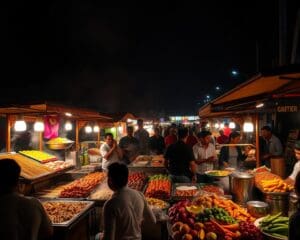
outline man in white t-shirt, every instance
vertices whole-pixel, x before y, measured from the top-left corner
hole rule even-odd
[[[293,185],[295,184],[295,180],[297,175],[300,171],[300,140],[299,140],[295,142],[294,150],[296,159],[297,159],[297,161],[294,166],[293,171],[291,174],[285,181],[290,184]]]
[[[119,146],[118,146],[111,133],[106,133],[105,136],[105,143],[101,145],[100,149],[100,153],[102,157],[102,169],[105,171],[107,171],[107,167],[112,163],[121,161],[122,157],[122,152]]]
[[[205,174],[206,171],[213,170],[217,157],[216,151],[214,145],[210,142],[211,140],[211,133],[208,131],[202,131],[197,135],[200,141],[200,142],[194,145],[193,148],[194,155],[195,159],[195,163],[197,164],[197,182],[208,182],[209,180]]]

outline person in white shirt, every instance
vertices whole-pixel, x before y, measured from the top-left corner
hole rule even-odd
[[[197,136],[199,137],[200,142],[194,145],[193,150],[194,155],[195,159],[195,163],[197,164],[197,182],[209,182],[210,180],[205,174],[206,171],[213,170],[214,168],[214,164],[217,160],[217,156],[216,151],[214,145],[210,142],[211,140],[211,133],[208,131],[203,131],[199,132]]]
[[[293,171],[291,174],[285,181],[286,182],[291,185],[294,185],[295,184],[295,180],[297,175],[300,171],[300,140],[299,140],[295,142],[294,150],[296,159],[297,159],[297,161],[294,166]]]
[[[114,139],[112,134],[110,133],[106,133],[105,136],[105,143],[101,145],[100,149],[100,153],[103,159],[102,160],[102,169],[107,172],[107,168],[109,164],[116,162],[121,161],[123,155],[121,150]]]
[[[155,223],[156,219],[145,198],[143,193],[127,187],[128,177],[128,169],[126,165],[121,163],[113,163],[108,166],[108,185],[110,189],[114,191],[114,193],[111,198],[105,202],[103,209],[103,227],[104,231],[102,240],[141,240],[142,238],[141,230],[142,222],[145,221],[145,224],[150,223]]]

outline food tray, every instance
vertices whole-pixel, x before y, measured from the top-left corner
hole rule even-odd
[[[167,202],[171,201],[172,197],[172,187],[173,183],[171,182],[170,196],[169,198],[157,197],[150,196],[146,196],[146,191],[148,187],[149,183],[149,180],[145,185],[143,191],[144,196],[146,197],[155,198],[166,201]]]
[[[94,203],[93,201],[83,201],[73,200],[65,199],[67,200],[60,199],[57,199],[53,200],[41,200],[42,203],[51,202],[68,202],[83,203],[87,205],[80,211],[80,212],[76,214],[69,220],[64,222],[58,223],[52,223],[52,226],[57,227],[68,227],[76,221],[82,216],[86,213],[87,213],[87,211],[93,207]]]
[[[190,199],[194,198],[198,193],[198,192],[200,189],[200,184],[196,183],[174,183],[172,187],[172,193],[171,195],[173,200],[177,200]],[[185,186],[189,187],[193,187],[197,188],[193,190],[195,190],[195,194],[192,196],[180,196],[176,195],[176,191],[177,189],[175,188],[182,187],[186,187]]]
[[[34,160],[37,161],[37,162],[42,164],[58,160],[56,156],[53,155],[42,151],[34,150],[26,150],[24,151],[19,151],[18,153],[29,158]],[[42,160],[41,160],[36,157],[35,158],[35,154],[44,154],[45,156],[49,156],[49,158]]]
[[[221,192],[219,193],[215,193],[215,194],[219,195],[224,196],[224,191],[218,184],[214,183],[201,183],[200,186],[200,190],[210,194],[214,193],[214,192],[209,191],[205,191],[203,188],[203,187],[208,186],[213,186],[217,188],[219,188],[217,189]]]
[[[277,237],[263,231],[261,231],[263,235],[265,235],[268,239],[275,240],[288,240],[288,237],[284,237],[280,238],[282,237]],[[259,227],[260,222],[266,217],[262,217],[257,219],[256,219],[254,223],[254,224],[258,229]]]
[[[94,189],[87,199],[90,200],[99,202],[103,202],[103,203],[109,199],[113,193],[113,192],[109,187],[106,180],[99,185],[99,186]],[[102,192],[104,194],[101,198],[101,196],[97,197],[97,193],[99,193]]]
[[[216,178],[220,178],[227,177],[232,173],[231,171],[221,170],[209,170],[211,171],[206,171],[205,174],[210,177]]]

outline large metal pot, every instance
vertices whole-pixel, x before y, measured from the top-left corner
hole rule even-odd
[[[295,192],[291,192],[289,195],[289,210],[288,215],[289,217],[295,213],[297,211],[299,203],[300,200]]]
[[[241,205],[245,206],[248,201],[252,200],[252,195],[254,182],[254,178],[253,175],[245,172],[234,172],[229,176],[230,190],[233,195],[235,202]]]
[[[272,192],[268,193],[265,192],[265,202],[267,202],[269,204],[270,210],[269,214],[273,215],[277,213],[282,212],[283,215],[285,216],[289,215],[288,214],[289,203],[288,205],[289,198],[289,193],[276,193]]]

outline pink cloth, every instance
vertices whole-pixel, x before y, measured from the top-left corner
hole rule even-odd
[[[45,125],[44,133],[44,138],[48,139],[52,139],[53,138],[58,137],[59,123],[59,117],[57,116],[45,116],[44,121],[44,127]]]

